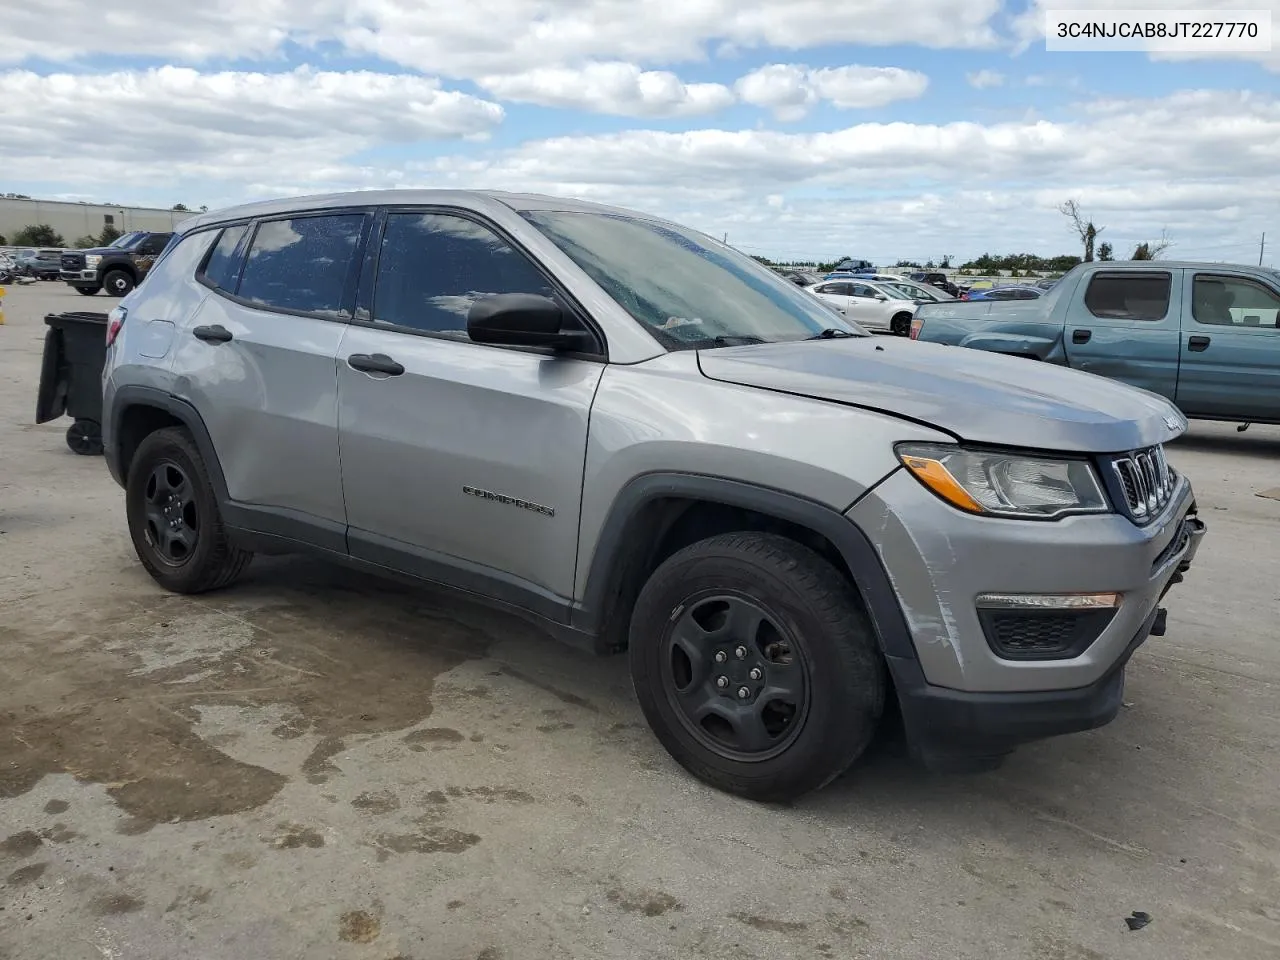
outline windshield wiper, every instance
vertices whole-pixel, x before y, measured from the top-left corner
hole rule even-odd
[[[859,334],[840,328],[825,328],[816,334],[805,338],[807,340],[820,340],[850,337],[859,337]]]
[[[758,344],[762,344],[767,342],[764,338],[754,335],[720,335],[708,339],[717,346],[732,346]]]

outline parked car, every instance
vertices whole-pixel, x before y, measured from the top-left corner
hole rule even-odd
[[[847,259],[837,264],[835,268],[835,272],[849,272],[874,271],[874,264],[867,260],[857,259]]]
[[[45,280],[52,279],[57,279],[60,267],[61,249],[44,248],[46,249],[23,250],[15,259],[16,272],[23,275]]]
[[[975,293],[985,292],[997,288],[997,282],[987,279],[979,279],[967,283],[963,289],[958,293],[958,299],[963,300],[971,299]]]
[[[918,303],[947,301],[957,299],[941,289],[912,281],[898,278],[894,279],[884,279],[880,281],[883,285],[897,290]]]
[[[1280,272],[1253,266],[1163,261],[1095,262],[1077,266],[1037,301],[1017,303],[977,302],[920,306],[912,334],[917,339],[993,351],[1055,363],[1120,380],[1164,396],[1191,418],[1280,424]]]
[[[1039,281],[1036,285],[1040,289],[1046,291],[1053,288],[1060,278],[1046,278]]]
[[[909,274],[907,279],[929,285],[945,291],[954,297],[959,295],[959,289],[947,277],[945,273],[932,271],[917,271]]]
[[[804,289],[830,304],[846,316],[871,331],[907,337],[917,304],[898,291],[893,291],[871,281],[836,280],[823,282]]]
[[[753,799],[789,799],[832,781],[865,751],[892,696],[915,754],[938,768],[989,767],[1021,742],[1104,725],[1120,710],[1126,662],[1149,634],[1164,632],[1163,596],[1189,566],[1203,534],[1189,480],[1168,468],[1162,451],[1187,425],[1167,400],[1103,379],[974,351],[872,337],[754,260],[701,233],[642,214],[555,198],[458,191],[384,190],[254,204],[190,218],[143,284],[110,311],[104,374],[104,449],[140,563],[164,589],[192,594],[230,586],[257,552],[308,552],[358,567],[460,588],[596,652],[626,651],[642,713],[666,749],[698,778]],[[1139,497],[1121,479],[1149,477]]]
[[[1033,286],[1008,285],[996,287],[988,290],[970,291],[965,299],[970,300],[994,300],[999,301],[1039,299],[1045,291]]]
[[[123,235],[105,247],[63,252],[60,261],[60,278],[85,296],[92,296],[105,289],[110,296],[123,297],[142,281],[174,234],[137,231]]]

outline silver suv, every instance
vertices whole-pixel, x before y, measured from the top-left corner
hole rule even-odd
[[[1185,431],[1186,420],[1162,397],[1052,365],[871,335],[753,260],[702,234],[649,216],[575,201],[492,193],[396,190],[248,205],[188,220],[146,281],[110,314],[103,439],[112,475],[124,487],[130,533],[141,563],[165,589],[192,594],[230,585],[257,553],[306,552],[457,588],[532,618],[556,636],[598,652],[628,651],[634,687],[647,720],[668,751],[699,779],[744,796],[779,801],[825,785],[857,760],[894,704],[914,753],[936,768],[987,768],[1022,742],[1102,725],[1119,711],[1125,663],[1148,635],[1164,633],[1163,595],[1188,567],[1202,535],[1190,484],[1164,461],[1163,445]]]

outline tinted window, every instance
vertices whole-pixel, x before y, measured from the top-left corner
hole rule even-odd
[[[262,306],[337,316],[343,316],[343,296],[354,262],[364,220],[363,214],[343,214],[262,222],[255,233],[237,292],[239,296]]]
[[[852,296],[863,298],[873,298],[877,295],[877,291],[870,287],[862,284],[854,284],[851,286],[852,292]]]
[[[829,283],[817,288],[816,292],[825,294],[838,295],[849,295],[849,285],[840,283]]]
[[[1277,328],[1280,316],[1280,296],[1259,283],[1239,277],[1196,275],[1193,287],[1193,316],[1197,323],[1226,326]]]
[[[382,241],[372,315],[375,321],[436,333],[447,333],[466,339],[467,315],[473,303],[484,296],[509,293],[526,293],[553,296],[553,288],[529,260],[486,227],[463,217],[444,214],[393,214],[388,216]]]
[[[799,340],[833,327],[863,334],[862,328],[838,318],[828,305],[791,285],[751,258],[698,232],[671,224],[623,214],[564,212],[528,212],[523,215],[597,283],[618,305],[670,349],[707,348],[744,342]]]
[[[234,293],[241,258],[233,257],[237,246],[247,230],[247,226],[241,225],[224,229],[210,253],[202,275],[210,284]]]
[[[1095,317],[1129,320],[1158,321],[1164,318],[1168,311],[1171,285],[1171,273],[1153,273],[1131,274],[1098,273],[1091,279],[1085,297],[1085,305]]]

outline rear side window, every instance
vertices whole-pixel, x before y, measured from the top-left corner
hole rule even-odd
[[[222,231],[209,256],[201,275],[204,280],[211,285],[229,292],[234,292],[239,270],[240,258],[234,256],[237,247],[247,230],[246,224],[227,228]]]
[[[1199,274],[1194,277],[1193,292],[1193,316],[1196,322],[1202,324],[1243,327],[1265,327],[1275,330],[1280,324],[1280,295],[1248,278]]]
[[[380,253],[372,316],[374,321],[468,340],[467,317],[472,304],[481,297],[498,294],[525,293],[552,296],[555,291],[530,261],[487,227],[465,218],[448,214],[393,213],[387,217]]]
[[[1085,305],[1095,317],[1126,320],[1159,321],[1167,315],[1170,300],[1171,273],[1144,273],[1138,274],[1097,273],[1091,279],[1085,295]]]
[[[343,317],[343,298],[353,271],[365,219],[365,214],[341,214],[260,222],[253,238],[236,292],[239,297],[266,308]]]

